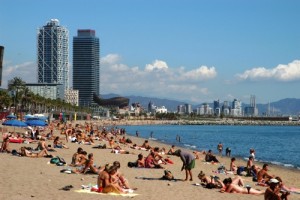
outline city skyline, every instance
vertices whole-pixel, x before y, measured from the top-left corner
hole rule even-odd
[[[1,26],[0,37],[0,45],[5,47],[3,62],[2,88],[7,88],[7,81],[16,76],[20,77],[28,83],[37,82],[37,68],[36,55],[37,49],[36,30],[51,19],[59,19],[60,25],[69,29],[69,38],[75,37],[78,29],[91,29],[96,31],[101,43],[101,65],[100,78],[101,86],[100,90],[101,94],[115,93],[125,96],[131,95],[164,98],[185,101],[193,104],[207,102],[212,102],[217,99],[229,100],[238,99],[244,102],[249,102],[250,96],[254,94],[257,102],[264,103],[275,101],[285,98],[300,98],[300,93],[297,93],[300,82],[300,29],[298,25],[300,1],[262,1],[256,0],[249,2],[234,0],[224,1],[218,0],[208,1],[184,0],[146,1],[91,0],[83,6],[76,0],[68,2],[53,0],[50,7],[48,1],[32,1],[13,0],[2,2],[0,9]],[[71,38],[69,43],[70,83],[72,87],[72,44]]]

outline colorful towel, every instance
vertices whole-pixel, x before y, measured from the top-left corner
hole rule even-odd
[[[74,190],[75,192],[82,193],[94,194],[107,195],[121,196],[128,197],[133,197],[139,195],[135,193],[120,194],[114,193],[104,193],[94,192],[88,189],[81,189],[79,190]]]

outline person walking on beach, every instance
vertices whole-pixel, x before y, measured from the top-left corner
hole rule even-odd
[[[219,144],[217,146],[218,151],[220,156],[222,156],[223,146],[223,145],[220,141]]]
[[[136,137],[139,137],[139,133],[140,132],[136,131]]]
[[[193,181],[192,170],[194,167],[195,169],[195,157],[192,153],[186,152],[181,151],[181,149],[179,149],[175,151],[174,154],[175,155],[181,158],[181,159],[183,163],[183,165],[181,169],[182,172],[185,168],[186,176],[184,180],[185,181],[187,181],[189,176],[190,176],[190,181]]]

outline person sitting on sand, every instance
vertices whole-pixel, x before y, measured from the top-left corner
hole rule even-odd
[[[9,142],[10,144],[9,137],[12,135],[8,134],[5,134],[3,137],[3,141],[1,147],[0,152],[5,152],[10,153],[11,152],[9,148]]]
[[[121,188],[128,189],[136,190],[138,188],[131,188],[128,181],[120,171],[121,170],[119,170],[121,166],[119,161],[115,161],[114,160],[113,165],[117,167],[117,171],[112,177],[112,182],[117,183],[118,183]]]
[[[273,178],[269,180],[269,187],[265,190],[264,199],[267,200],[287,200],[288,198],[289,193],[285,193],[281,195],[280,196],[281,190],[280,183],[277,179]]]
[[[84,144],[90,145],[94,144],[94,141],[91,135],[87,135],[89,136],[85,137],[84,142]]]
[[[144,154],[138,154],[138,158],[136,162],[136,166],[139,168],[145,168],[145,159],[143,155]]]
[[[90,172],[94,174],[99,174],[100,170],[94,166],[94,158],[93,153],[90,153],[88,156],[88,160],[86,162],[84,167],[82,171],[79,171],[84,174],[86,174],[84,173]]]
[[[40,151],[45,149],[48,150],[49,150],[49,149],[44,138],[41,138],[38,143],[38,145],[36,149],[36,150],[40,150]]]
[[[120,146],[115,143],[114,137],[111,137],[108,142],[109,142],[109,146],[113,149],[119,150],[122,148]]]
[[[219,162],[217,158],[215,158],[217,157],[212,154],[212,150],[210,150],[206,153],[205,160],[207,162],[214,162],[218,163]]]
[[[80,161],[79,156],[83,151],[83,150],[80,146],[77,150],[77,152],[73,154],[72,159],[70,166],[76,166],[74,165]]]
[[[233,171],[231,172],[236,173],[238,168],[235,164],[235,162],[236,158],[234,157],[232,157],[231,160],[230,167],[230,171]]]
[[[56,148],[62,148],[69,149],[69,147],[64,144],[60,141],[58,140],[60,139],[58,135],[54,140],[53,143],[53,147]]]
[[[273,176],[268,174],[268,169],[269,171],[268,164],[264,164],[262,169],[258,172],[257,177],[258,184],[262,186],[268,186],[268,183],[270,179],[274,177],[274,174]]]
[[[175,149],[175,145],[172,145],[168,152],[166,153],[169,155],[174,155],[174,153],[176,150]]]
[[[146,150],[150,150],[151,148],[150,144],[149,146],[149,141],[147,140],[145,140],[143,144],[142,143],[141,148],[145,148]]]
[[[190,181],[193,181],[192,170],[195,166],[195,159],[194,155],[188,152],[184,152],[180,150],[182,149],[179,149],[175,151],[174,155],[179,156],[183,163],[181,170],[182,172],[185,168],[186,176],[184,180],[185,181],[187,181],[189,176],[190,176]]]
[[[236,193],[246,194],[250,194],[259,195],[264,194],[264,191],[257,190],[249,186],[245,188],[244,187],[237,184],[234,184],[231,178],[227,178],[223,180],[223,186],[221,190],[221,192]]]
[[[112,176],[114,176],[117,172],[117,167],[113,165],[111,166],[106,166],[106,168],[102,171],[99,173],[97,182],[98,190],[97,192],[108,193],[115,193],[119,194],[124,193],[121,187],[116,183],[112,182]]]
[[[36,158],[45,157],[52,157],[47,151],[46,149],[41,150],[39,153],[34,153],[28,150],[24,147],[21,147],[20,150],[19,155],[26,157]]]
[[[147,157],[145,159],[145,167],[148,168],[164,168],[161,164],[157,163],[157,161],[155,159],[155,154],[152,150]]]

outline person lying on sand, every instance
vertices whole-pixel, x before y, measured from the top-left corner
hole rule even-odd
[[[39,153],[34,153],[28,150],[24,147],[21,147],[20,150],[19,155],[21,156],[34,158],[49,157],[54,157],[49,154],[48,153],[46,149],[41,150]]]
[[[220,191],[221,192],[234,193],[249,194],[260,195],[265,193],[266,192],[262,191],[252,188],[249,186],[245,188],[241,185],[233,183],[233,182],[231,178],[227,178],[223,180],[222,186],[223,186]]]

